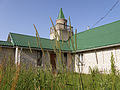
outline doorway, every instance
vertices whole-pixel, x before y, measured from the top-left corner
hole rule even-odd
[[[52,67],[53,73],[56,69],[56,54],[52,53],[50,55],[50,63]]]

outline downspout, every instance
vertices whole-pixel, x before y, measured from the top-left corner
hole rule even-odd
[[[18,58],[18,47],[16,47],[15,50],[15,63],[17,66]]]
[[[20,58],[22,50],[22,48],[21,48],[18,55],[18,66],[20,63]]]
[[[22,49],[21,47],[20,52],[17,46],[16,48],[15,51],[15,64],[18,65],[20,64],[20,58],[22,50]]]

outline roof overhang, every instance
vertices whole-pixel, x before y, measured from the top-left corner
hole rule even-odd
[[[41,48],[31,47],[19,46],[14,46],[14,49],[16,47],[26,49],[38,50],[42,50]],[[43,49],[45,51],[54,51],[54,49],[44,48]],[[71,52],[73,51],[67,50],[61,50],[61,52]],[[58,49],[57,51],[59,51]]]
[[[89,51],[102,49],[115,47],[120,46],[120,42],[119,44],[116,44],[104,46],[95,48],[87,49],[82,50],[72,51],[73,53],[77,52],[75,53],[81,52],[85,52]]]

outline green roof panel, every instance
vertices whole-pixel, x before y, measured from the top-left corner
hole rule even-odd
[[[77,51],[86,50],[97,48],[101,48],[102,47],[111,45],[120,44],[120,20],[109,24],[108,24],[101,26],[81,32],[76,35],[77,39],[76,42],[77,40]],[[10,33],[10,36],[12,40],[13,45],[17,46],[30,47],[35,48],[39,48],[41,47],[37,45],[37,41],[36,37],[32,36],[25,35],[13,33]],[[55,40],[46,39],[44,38],[40,38],[39,44],[40,42],[43,49],[49,49],[53,50],[55,48],[56,44]],[[59,41],[61,50],[70,51],[74,50],[72,46],[72,39],[70,39],[70,44],[69,46],[69,41],[63,41],[65,42]],[[10,44],[11,46],[11,43],[5,42],[1,42],[0,41],[1,45],[3,44],[8,45]],[[73,44],[75,48],[75,35],[73,35]]]
[[[91,29],[87,30],[83,32],[81,32],[76,35],[77,39],[77,50],[86,50],[96,48],[110,45],[119,44],[120,44],[120,20],[109,24],[108,24],[101,26]],[[73,37],[74,41],[75,42],[75,34]],[[73,51],[72,45],[71,43],[71,48]],[[75,43],[74,44],[75,47]]]
[[[56,18],[59,19],[65,19],[62,9],[61,7],[58,17]]]
[[[0,46],[13,46],[11,42],[7,41],[0,41]]]
[[[12,39],[14,45],[17,46],[27,47],[36,48],[40,48],[42,47],[44,49],[49,49],[47,50],[51,49],[51,50],[55,49],[55,44],[56,46],[55,40],[46,39],[44,38],[40,38],[39,42],[36,37],[34,36],[23,35],[23,34],[10,33],[10,35]],[[58,41],[60,42],[60,46],[61,50],[66,50],[64,51],[69,50],[70,50],[70,49],[67,44],[66,42]],[[39,46],[38,44],[39,43]],[[41,44],[41,47],[40,46]]]

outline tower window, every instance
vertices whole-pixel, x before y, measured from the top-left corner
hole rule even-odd
[[[65,21],[64,23],[64,30],[65,28]]]

